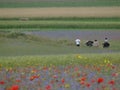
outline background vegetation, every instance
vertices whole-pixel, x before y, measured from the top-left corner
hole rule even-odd
[[[29,18],[26,20],[22,20],[19,18],[0,18],[0,29],[120,29],[120,20],[119,16],[118,18],[112,17],[114,18],[110,17],[112,18],[87,18],[73,17],[69,18],[71,17],[61,17],[63,18],[57,17],[59,18]]]
[[[120,6],[120,1],[118,0],[0,0],[0,8],[7,8],[5,7],[10,8],[25,7],[77,7],[82,6],[80,7],[87,6],[92,6],[90,7],[96,6],[94,7],[99,6]]]

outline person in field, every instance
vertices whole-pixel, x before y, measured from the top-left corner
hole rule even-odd
[[[93,45],[95,47],[99,47],[99,43],[98,40],[94,40]]]
[[[108,43],[108,38],[105,38],[103,45],[103,48],[108,48],[110,45],[109,41]]]
[[[94,42],[90,40],[85,43],[86,45],[87,46],[92,47]]]
[[[77,47],[78,46],[79,48],[81,40],[80,39],[76,39],[75,42]]]

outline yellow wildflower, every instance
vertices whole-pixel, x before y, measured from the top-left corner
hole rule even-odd
[[[77,58],[82,59],[83,57],[81,55],[77,55]]]
[[[66,85],[63,87],[68,88],[70,87],[70,84],[64,84]]]

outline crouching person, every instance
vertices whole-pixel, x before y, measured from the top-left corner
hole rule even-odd
[[[103,43],[103,48],[108,48],[110,45],[110,43],[106,42]]]
[[[94,42],[92,41],[88,41],[84,44],[86,44],[86,46],[92,47]]]
[[[75,42],[77,47],[78,46],[79,48],[80,44],[80,39],[76,39]]]
[[[94,40],[93,45],[95,47],[99,47],[99,43],[98,40]]]

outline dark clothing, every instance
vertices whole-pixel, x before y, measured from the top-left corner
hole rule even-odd
[[[111,45],[107,42],[104,42],[103,44],[103,48],[107,48]]]
[[[80,45],[79,44],[75,45],[79,47]]]
[[[85,43],[87,47],[88,45],[89,47],[93,46],[94,41],[93,43],[93,41],[88,41]]]

